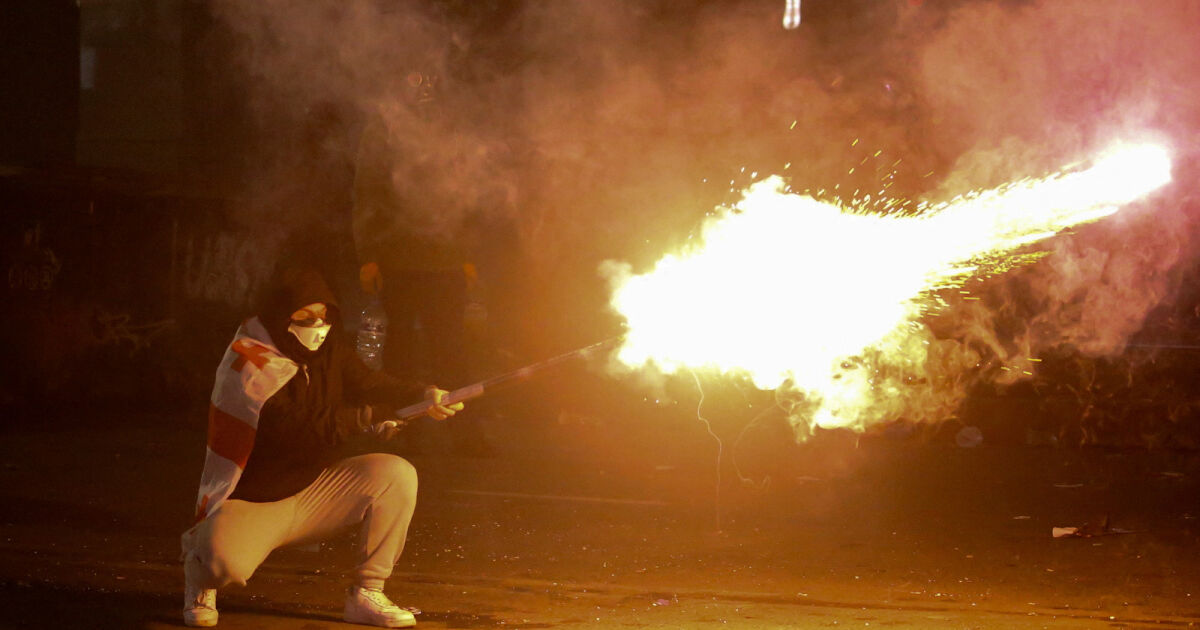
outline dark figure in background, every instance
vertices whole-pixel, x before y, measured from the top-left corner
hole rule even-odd
[[[445,183],[450,175],[442,170],[453,170],[452,149],[443,154],[427,148],[438,143],[437,130],[424,121],[413,124],[412,111],[383,109],[366,123],[358,148],[354,184],[354,236],[359,258],[361,289],[369,296],[378,296],[389,321],[383,356],[384,369],[393,374],[415,374],[453,388],[465,385],[480,377],[468,369],[465,313],[478,276],[464,245],[465,214],[462,200],[452,198]],[[447,425],[454,451],[462,455],[483,456],[492,454],[477,415],[468,414]],[[416,422],[406,430],[411,451],[425,450],[433,440],[432,428]],[[398,141],[392,129],[396,119],[404,121],[411,136]]]
[[[246,582],[274,548],[328,539],[348,527],[359,526],[360,560],[344,600],[345,621],[385,627],[408,627],[416,624],[412,613],[393,604],[382,590],[403,548],[415,505],[417,482],[414,466],[395,454],[378,452],[356,455],[352,448],[361,436],[391,437],[388,422],[372,423],[371,405],[405,406],[424,396],[431,404],[428,416],[441,421],[462,408],[461,403],[447,407],[439,404],[446,391],[369,370],[343,336],[339,306],[321,275],[308,268],[286,267],[278,271],[256,314],[241,325],[218,368],[210,405],[208,443],[196,508],[197,524],[182,536],[185,583],[183,618],[188,626],[217,625],[216,589]]]

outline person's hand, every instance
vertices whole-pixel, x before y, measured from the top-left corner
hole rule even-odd
[[[387,441],[392,439],[399,435],[400,431],[404,424],[402,421],[393,419],[378,423],[374,425],[374,430],[376,438],[382,440]]]
[[[376,438],[382,440],[390,440],[397,436],[405,424],[403,420],[391,419],[380,422],[374,422],[375,412],[374,407],[367,405],[356,408],[357,419],[359,427],[365,432],[372,435]]]
[[[374,295],[378,294],[382,286],[382,275],[377,262],[369,262],[361,266],[359,274],[360,285],[363,292],[369,295]]]
[[[432,386],[425,389],[425,400],[435,404],[432,404],[426,414],[438,421],[445,420],[464,408],[464,404],[461,402],[448,405],[442,405],[440,401],[450,392]]]

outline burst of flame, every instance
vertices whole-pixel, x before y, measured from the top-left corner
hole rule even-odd
[[[782,179],[772,176],[747,188],[741,201],[707,220],[699,241],[678,254],[664,256],[648,274],[631,275],[627,268],[615,275],[611,305],[625,318],[629,330],[617,358],[631,367],[652,364],[669,373],[685,367],[748,375],[759,389],[777,389],[787,380],[817,404],[812,422],[824,426],[860,426],[874,398],[882,395],[868,370],[850,374],[844,367],[869,351],[896,362],[919,361],[926,349],[910,334],[932,291],[957,285],[981,269],[1002,270],[1013,263],[1015,250],[1073,226],[1102,218],[1170,181],[1170,161],[1164,149],[1150,144],[1118,148],[1086,169],[1067,169],[1041,179],[1030,179],[904,214],[879,215],[787,192]]]

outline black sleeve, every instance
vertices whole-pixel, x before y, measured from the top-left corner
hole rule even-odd
[[[423,399],[425,385],[416,381],[398,378],[381,371],[375,371],[366,366],[354,351],[348,348],[342,348],[339,358],[346,394],[346,402],[352,405],[383,405],[390,406],[392,410],[419,402]]]
[[[332,440],[336,445],[341,445],[364,432],[371,425],[370,410],[367,406],[341,406],[333,410],[333,431]]]

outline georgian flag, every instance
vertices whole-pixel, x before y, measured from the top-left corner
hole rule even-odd
[[[264,403],[284,386],[299,370],[298,364],[286,357],[276,348],[259,319],[255,316],[242,324],[218,366],[209,409],[207,452],[199,487],[195,521],[199,522],[212,515],[233,492],[253,448],[260,411]]]

